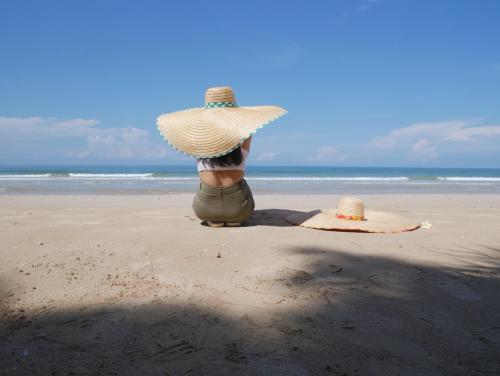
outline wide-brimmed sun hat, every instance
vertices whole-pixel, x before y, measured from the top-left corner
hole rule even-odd
[[[259,129],[286,113],[286,110],[276,106],[263,106],[241,107],[237,105],[233,91],[230,87],[214,87],[208,89],[205,94],[205,106],[201,108],[196,108],[160,115],[157,120],[158,129],[168,143],[181,152],[199,158],[212,158],[227,154],[236,148]]]
[[[336,209],[317,210],[304,213],[297,213],[289,216],[285,219],[291,223],[297,225],[315,229],[327,230],[346,231],[368,232],[373,233],[394,233],[415,230],[421,226],[417,223],[397,214],[379,211],[365,210],[364,204],[362,200],[358,198],[348,197],[342,197]]]

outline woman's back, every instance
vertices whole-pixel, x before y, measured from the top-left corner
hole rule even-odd
[[[233,158],[229,158],[229,161],[223,160],[222,166],[216,157],[212,161],[202,160],[198,160],[198,168],[201,181],[206,184],[213,187],[226,187],[231,186],[239,182],[244,176],[244,171],[250,147],[251,137],[250,137],[237,149],[235,151]]]
[[[201,181],[206,184],[213,187],[226,187],[231,186],[235,184],[241,180],[244,176],[244,172],[236,170],[227,170],[225,171],[201,171],[199,174]]]

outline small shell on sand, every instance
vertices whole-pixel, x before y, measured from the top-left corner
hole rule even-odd
[[[432,228],[432,224],[428,221],[426,220],[425,222],[424,220],[421,224],[421,228],[424,229],[428,229]]]

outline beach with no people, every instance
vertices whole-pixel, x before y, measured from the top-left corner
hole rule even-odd
[[[214,229],[201,225],[191,210],[192,193],[152,195],[0,195],[0,300],[1,374],[218,375],[222,374],[261,375],[471,375],[496,374],[500,366],[499,290],[500,252],[500,197],[496,195],[425,194],[419,195],[361,195],[367,207],[398,213],[419,222],[428,221],[433,227],[396,234],[378,234],[320,231],[290,225],[283,218],[292,213],[336,206],[339,195],[256,195],[257,209],[246,227]]]

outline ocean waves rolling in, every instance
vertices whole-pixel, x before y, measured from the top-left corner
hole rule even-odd
[[[0,180],[16,180],[57,179],[101,180],[167,180],[198,180],[198,176],[166,176],[159,174],[152,173],[134,174],[112,174],[69,173],[67,174],[0,174]],[[368,181],[373,182],[382,181],[410,181],[409,177],[359,177],[346,177],[314,176],[256,176],[248,175],[245,180],[252,181],[341,181]]]
[[[430,182],[435,181],[464,182],[500,182],[500,177],[489,177],[467,176],[462,177],[420,176],[409,177],[403,176],[394,177],[380,176],[354,176],[350,177],[328,176],[262,176],[248,175],[245,180],[252,181],[281,181],[285,182],[304,181],[321,181],[374,182],[422,182],[426,181]],[[181,180],[185,181],[194,180],[198,180],[198,176],[166,176],[161,174],[149,173],[134,174],[118,173],[101,174],[83,173],[73,173],[61,174],[46,173],[42,174],[0,174],[0,180],[46,180],[66,179],[81,180],[163,180],[170,181]]]
[[[500,182],[500,177],[438,177],[438,180],[445,181],[466,182]]]
[[[254,190],[262,192],[300,192],[323,193],[344,191],[349,192],[370,192],[381,193],[397,191],[441,192],[474,191],[500,193],[500,169],[438,169],[392,168],[332,167],[262,167],[249,166],[246,177]],[[0,193],[33,192],[62,192],[67,193],[102,192],[186,192],[194,190],[199,180],[196,170],[191,166],[122,166],[64,167],[28,167],[0,167]]]

